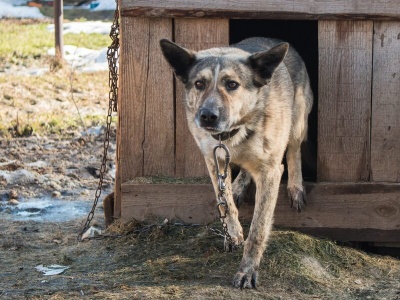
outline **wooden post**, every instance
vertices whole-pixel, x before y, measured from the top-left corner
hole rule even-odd
[[[60,59],[60,61],[63,60],[63,0],[55,0],[54,3],[54,13],[55,35],[55,50],[56,58]]]

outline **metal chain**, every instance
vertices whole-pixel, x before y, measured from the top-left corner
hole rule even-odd
[[[231,252],[235,245],[229,233],[227,224],[225,220],[229,211],[228,203],[227,202],[225,192],[226,185],[225,184],[225,180],[228,176],[228,171],[230,160],[230,154],[229,150],[226,145],[222,144],[221,135],[219,135],[219,144],[214,147],[213,154],[217,177],[218,189],[217,207],[219,215],[222,225],[222,231],[225,238],[228,243],[228,251]],[[218,149],[223,149],[225,152],[225,161],[223,174],[220,173],[219,162],[218,163],[217,153],[216,153]]]
[[[108,47],[107,56],[109,68],[109,88],[110,86],[108,112],[106,122],[106,127],[103,148],[103,153],[99,176],[99,180],[95,195],[94,203],[87,217],[86,221],[82,230],[78,236],[79,240],[85,232],[89,229],[99,198],[100,198],[105,174],[107,166],[107,156],[110,140],[110,131],[112,119],[112,111],[117,112],[118,86],[118,69],[119,47],[119,11],[118,0],[116,0],[116,7],[114,15],[114,19],[109,35],[112,40],[112,44]]]

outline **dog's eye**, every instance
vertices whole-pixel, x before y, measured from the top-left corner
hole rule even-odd
[[[205,89],[205,85],[204,81],[200,80],[199,80],[195,82],[195,86],[197,90],[203,90]]]
[[[235,90],[239,87],[239,83],[238,83],[234,81],[228,81],[226,84],[227,91],[228,90]]]

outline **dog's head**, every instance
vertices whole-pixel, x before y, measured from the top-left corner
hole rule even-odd
[[[197,126],[212,134],[218,134],[224,132],[230,132],[240,126],[247,115],[259,105],[264,105],[257,95],[263,87],[269,83],[275,70],[283,60],[288,50],[288,43],[280,43],[267,51],[252,54],[234,47],[217,48],[196,52],[183,48],[170,41],[163,39],[160,44],[164,56],[174,70],[176,75],[185,85],[186,93],[185,104],[189,120],[193,120]]]

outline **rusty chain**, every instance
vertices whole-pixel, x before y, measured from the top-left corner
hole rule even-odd
[[[110,140],[110,131],[112,119],[112,111],[117,112],[118,86],[118,70],[119,48],[119,9],[118,0],[116,0],[116,8],[114,14],[114,18],[109,35],[112,41],[111,45],[108,47],[107,56],[109,68],[109,88],[110,86],[108,112],[107,114],[105,136],[103,146],[103,153],[99,175],[99,180],[95,195],[94,202],[90,212],[89,213],[83,228],[78,237],[79,240],[85,232],[89,229],[99,198],[100,198],[105,174],[107,166],[107,156]]]
[[[219,135],[219,144],[214,147],[213,154],[217,177],[218,191],[217,203],[217,207],[220,219],[221,219],[223,235],[228,243],[228,251],[231,252],[236,245],[233,241],[229,233],[227,224],[225,220],[229,211],[228,203],[227,202],[225,192],[225,180],[228,176],[228,171],[230,160],[230,154],[229,150],[226,145],[223,144],[221,140],[221,135]],[[220,169],[218,160],[217,155],[217,150],[222,148],[225,152],[225,160],[224,165],[223,174],[220,173]]]

